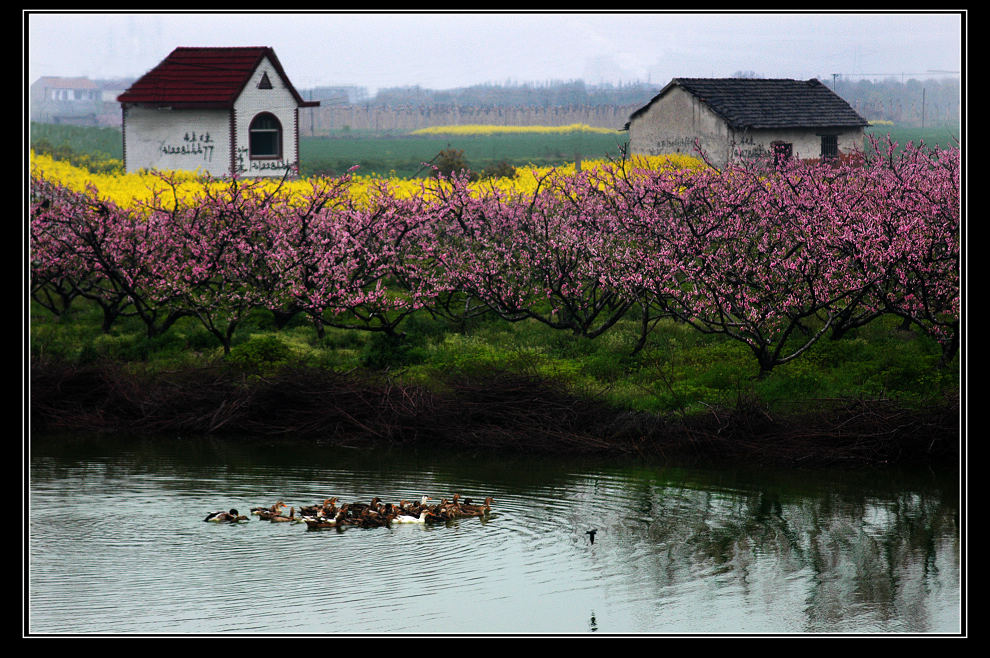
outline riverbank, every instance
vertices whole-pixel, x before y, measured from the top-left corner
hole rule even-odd
[[[86,365],[36,363],[31,369],[30,422],[34,433],[121,433],[148,435],[207,436],[274,442],[284,438],[311,440],[321,445],[355,448],[382,446],[425,446],[433,449],[546,454],[599,454],[775,464],[868,466],[910,462],[954,462],[959,460],[960,422],[958,399],[943,398],[921,407],[909,406],[886,399],[807,399],[771,409],[756,398],[738,398],[734,405],[713,407],[697,414],[652,413],[619,408],[598,396],[579,394],[550,379],[507,371],[453,372],[429,385],[402,383],[385,373],[294,366],[259,375],[221,365],[191,366],[144,374],[107,363]]]

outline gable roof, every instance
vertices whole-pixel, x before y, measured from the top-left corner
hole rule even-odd
[[[304,101],[286,76],[272,48],[268,47],[177,47],[158,65],[136,81],[122,94],[117,97],[118,102],[203,108],[230,108],[240,94],[263,59],[267,56],[300,107],[319,106],[319,101]]]
[[[708,78],[674,78],[646,105],[630,115],[630,122],[647,111],[649,107],[675,87],[680,87],[706,104],[733,129],[803,128],[812,127],[859,127],[869,125],[848,103],[816,79],[804,81],[788,79]]]

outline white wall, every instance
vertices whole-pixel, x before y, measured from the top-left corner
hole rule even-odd
[[[125,108],[123,122],[126,171],[131,172],[141,169],[177,170],[197,170],[215,176],[230,175],[230,125],[227,110],[172,110],[132,106]]]
[[[297,102],[268,59],[264,58],[234,105],[236,145],[235,166],[239,175],[248,176],[283,176],[287,170],[296,166],[298,162],[297,139]],[[278,159],[251,159],[248,154],[249,128],[252,119],[261,112],[267,112],[276,116],[282,125],[282,157]],[[266,72],[272,89],[259,89],[258,85]]]

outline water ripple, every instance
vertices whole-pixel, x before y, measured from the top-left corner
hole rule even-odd
[[[953,505],[937,489],[914,495],[909,484],[889,492],[870,490],[868,495],[836,494],[828,480],[813,488],[755,485],[675,469],[564,467],[537,461],[442,460],[426,455],[381,460],[325,454],[308,448],[271,455],[252,447],[220,446],[202,463],[170,444],[101,452],[99,458],[40,456],[33,460],[29,525],[30,630],[37,633],[236,633],[375,634],[508,632],[804,631],[809,628],[952,629],[957,625],[959,543]],[[206,512],[234,507],[242,511],[281,500],[298,508],[336,495],[342,502],[452,497],[455,493],[479,501],[490,495],[495,500],[491,517],[424,526],[313,531],[300,524],[274,524],[254,518],[237,526],[203,523]],[[893,590],[878,575],[887,573],[901,589]],[[587,530],[598,529],[593,544]]]

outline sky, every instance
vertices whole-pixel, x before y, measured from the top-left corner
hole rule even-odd
[[[963,73],[966,16],[958,12],[769,13],[759,12],[648,12],[459,12],[265,13],[215,12],[25,12],[24,53],[27,85],[43,76],[88,77],[92,79],[137,78],[155,66],[176,46],[271,46],[296,89],[343,85],[365,86],[372,95],[378,88],[418,86],[428,89],[448,89],[481,84],[512,84],[584,80],[587,84],[649,82],[661,87],[674,77],[727,77],[745,71],[764,77],[831,80],[834,73],[849,79],[900,77],[923,79]]]

